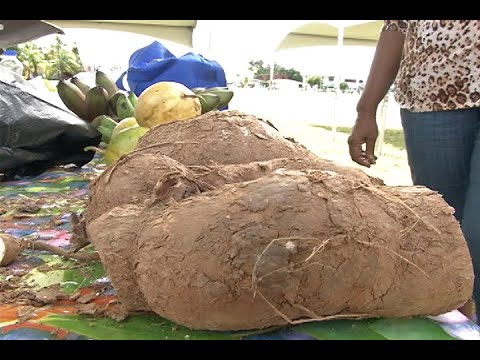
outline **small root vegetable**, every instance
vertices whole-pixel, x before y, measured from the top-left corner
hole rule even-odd
[[[15,261],[22,252],[24,248],[19,240],[9,235],[4,233],[0,233],[0,266],[6,266],[10,264]]]
[[[79,252],[75,253],[67,251],[59,247],[53,246],[41,241],[34,241],[25,239],[19,240],[7,234],[0,233],[0,266],[6,266],[12,263],[20,256],[24,249],[47,251],[53,254],[66,258],[81,260],[95,260],[99,259],[98,253],[81,253]]]

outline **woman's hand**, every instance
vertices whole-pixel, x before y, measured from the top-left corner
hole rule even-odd
[[[353,161],[367,168],[376,163],[376,157],[374,154],[375,145],[378,135],[378,129],[376,121],[376,112],[378,105],[388,92],[397,75],[400,65],[405,37],[404,33],[397,31],[382,31],[379,38],[367,81],[363,92],[357,104],[357,119],[348,140],[350,157]]]
[[[369,168],[371,165],[375,164],[377,158],[374,153],[375,145],[378,135],[378,130],[375,115],[371,114],[360,114],[359,112],[356,122],[348,139],[349,151],[351,159],[355,162],[361,165]]]

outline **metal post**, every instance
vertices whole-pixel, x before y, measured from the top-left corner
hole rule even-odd
[[[270,84],[269,89],[272,90],[273,88],[274,73],[275,59],[274,54],[272,54],[272,59],[270,67]]]

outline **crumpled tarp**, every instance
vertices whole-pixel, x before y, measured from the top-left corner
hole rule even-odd
[[[81,167],[90,161],[94,157],[94,152],[83,150],[88,146],[98,146],[101,140],[101,134],[93,127],[71,112],[52,103],[39,91],[20,76],[4,66],[0,65],[0,181],[28,176],[36,176],[54,166],[60,165],[71,164]]]

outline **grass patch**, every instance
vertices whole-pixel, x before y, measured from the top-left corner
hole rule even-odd
[[[385,131],[384,140],[386,144],[389,144],[401,150],[405,150],[405,144],[404,139],[403,130],[397,129],[386,129]],[[351,127],[337,127],[337,132],[340,132],[350,134],[352,129]],[[314,127],[322,128],[331,131],[333,127],[322,125],[311,125]]]

